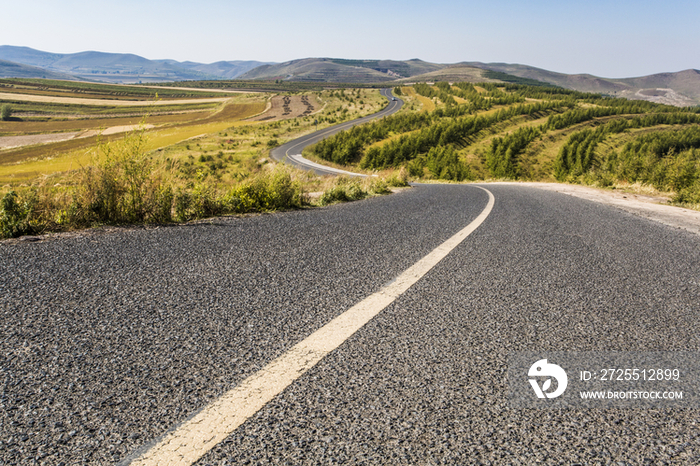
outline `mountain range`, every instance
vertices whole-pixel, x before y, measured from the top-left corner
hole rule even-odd
[[[210,64],[190,62],[180,62],[173,60],[151,60],[132,54],[107,53],[90,51],[70,54],[49,53],[29,48],[3,45],[0,49],[0,77],[28,77],[53,79],[91,80],[115,83],[162,82],[193,80],[210,80],[233,79],[250,70],[268,63],[255,61],[222,61]],[[17,65],[23,65],[30,68],[17,69]],[[14,73],[24,73],[21,76]]]
[[[331,58],[308,58],[279,63],[251,61],[221,61],[210,64],[169,60],[151,60],[132,54],[121,54],[97,52],[86,52],[63,54],[44,52],[29,48],[4,45],[0,47],[0,77],[13,77],[100,81],[113,83],[168,82],[191,80],[268,80],[343,83],[354,83],[398,85],[403,83],[426,81],[512,82],[543,83],[586,92],[593,92],[631,99],[646,100],[678,106],[700,106],[700,71],[692,69],[671,73],[662,73],[642,77],[618,79],[603,78],[587,74],[564,74],[520,64],[465,62],[454,64],[435,64],[416,59],[402,61],[392,60],[355,60]]]

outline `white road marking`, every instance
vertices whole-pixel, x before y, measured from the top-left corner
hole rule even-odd
[[[346,175],[360,177],[367,177],[368,175],[356,173],[334,168],[319,164],[304,158],[300,153],[295,155],[288,155],[288,157],[296,162],[301,165],[316,169],[341,175]],[[370,175],[374,177],[377,177],[377,175]]]
[[[170,433],[138,458],[130,463],[135,466],[170,465],[191,465],[231,434],[250,417],[328,354],[334,350],[413,285],[483,223],[493,208],[495,200],[491,192],[479,186],[488,194],[489,200],[484,210],[467,226],[428,254],[379,291],[371,295],[331,321],[221,397]]]

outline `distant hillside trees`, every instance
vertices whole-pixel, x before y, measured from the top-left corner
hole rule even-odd
[[[629,129],[651,127],[662,125],[683,125],[700,123],[700,115],[675,113],[666,114],[656,113],[627,119],[616,119],[595,129],[587,129],[574,133],[561,148],[554,163],[554,175],[557,180],[562,181],[582,176],[587,172],[600,166],[600,161],[596,160],[596,147],[609,135],[623,132]],[[640,137],[637,141],[653,142],[655,159],[660,159],[663,152],[683,150],[698,147],[694,138],[695,131],[700,131],[694,126],[685,132],[668,134],[662,137],[657,134],[646,137]],[[609,160],[606,165],[608,170],[613,172],[622,179],[640,180],[639,172],[635,169],[629,168],[639,161],[631,163],[632,158],[638,158],[628,156],[624,165],[628,168],[621,169],[616,162]],[[632,153],[639,154],[648,157],[647,149],[638,148],[630,143],[623,153],[628,155]],[[656,180],[653,184],[658,187],[671,185],[663,181]],[[647,177],[642,177],[644,182],[651,182]]]
[[[434,85],[418,84],[412,86],[418,95],[437,101],[438,107],[432,112],[407,113],[396,115],[342,132],[317,144],[312,150],[321,158],[343,164],[353,163],[365,169],[378,170],[404,166],[413,177],[461,181],[487,177],[516,179],[553,177],[560,181],[591,183],[608,186],[616,182],[645,183],[662,190],[675,192],[674,201],[700,203],[700,109],[674,107],[643,101],[631,101],[552,87],[531,87],[518,84],[505,85],[438,82]],[[549,159],[547,148],[560,145],[556,158]],[[542,118],[538,126],[522,123]],[[467,148],[477,143],[473,151]]]
[[[497,178],[506,178],[517,179],[520,175],[518,167],[518,156],[527,146],[531,142],[541,135],[539,128],[524,127],[502,138],[498,137],[493,140],[489,149],[486,155],[486,165],[491,175]]]
[[[0,118],[2,121],[6,121],[10,120],[11,117],[13,112],[13,109],[10,104],[4,104],[0,109]]]

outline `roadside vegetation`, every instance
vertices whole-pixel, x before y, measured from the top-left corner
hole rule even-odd
[[[643,101],[616,99],[549,86],[533,86],[528,80],[517,83],[493,84],[448,83],[422,84],[399,88],[408,106],[416,111],[390,117],[340,133],[308,149],[309,156],[343,165],[365,169],[405,168],[415,180],[471,181],[495,179],[569,182],[605,187],[647,186],[650,190],[667,194],[675,204],[696,207],[700,202],[700,142],[699,138],[700,108],[680,108]]]
[[[273,162],[268,152],[276,146],[307,132],[376,112],[386,105],[386,100],[375,89],[333,89],[313,94],[314,113],[297,114],[295,109],[288,118],[254,120],[269,107],[270,94],[237,94],[213,111],[141,116],[134,115],[127,121],[117,118],[120,123],[141,123],[138,128],[122,134],[97,135],[86,138],[0,151],[0,237],[11,237],[69,230],[107,224],[117,225],[180,222],[216,216],[301,208],[358,199],[390,192],[391,186],[404,186],[408,183],[405,171],[393,170],[362,180],[343,178],[320,177]],[[21,115],[14,127],[0,126],[1,135],[22,135],[21,128],[32,134],[38,125],[67,125],[69,129],[95,128],[92,118],[70,119]],[[290,94],[302,102],[311,102],[311,94]]]

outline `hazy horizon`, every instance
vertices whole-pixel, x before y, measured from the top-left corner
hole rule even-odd
[[[203,63],[244,60],[278,63],[312,57],[406,60],[416,58],[429,62],[449,64],[468,61],[517,63],[569,74],[586,73],[609,78],[632,77],[700,68],[700,35],[696,27],[700,6],[697,2],[676,0],[664,5],[623,0],[612,4],[596,0],[583,6],[537,0],[526,5],[510,0],[499,0],[485,4],[444,0],[428,5],[408,2],[398,5],[384,1],[332,4],[311,0],[292,3],[277,1],[249,3],[204,0],[194,4],[180,0],[140,2],[134,0],[93,2],[74,0],[59,3],[39,1],[7,4],[0,26],[0,44],[23,46],[54,53],[75,53],[87,51],[134,54],[150,59],[170,59]]]

